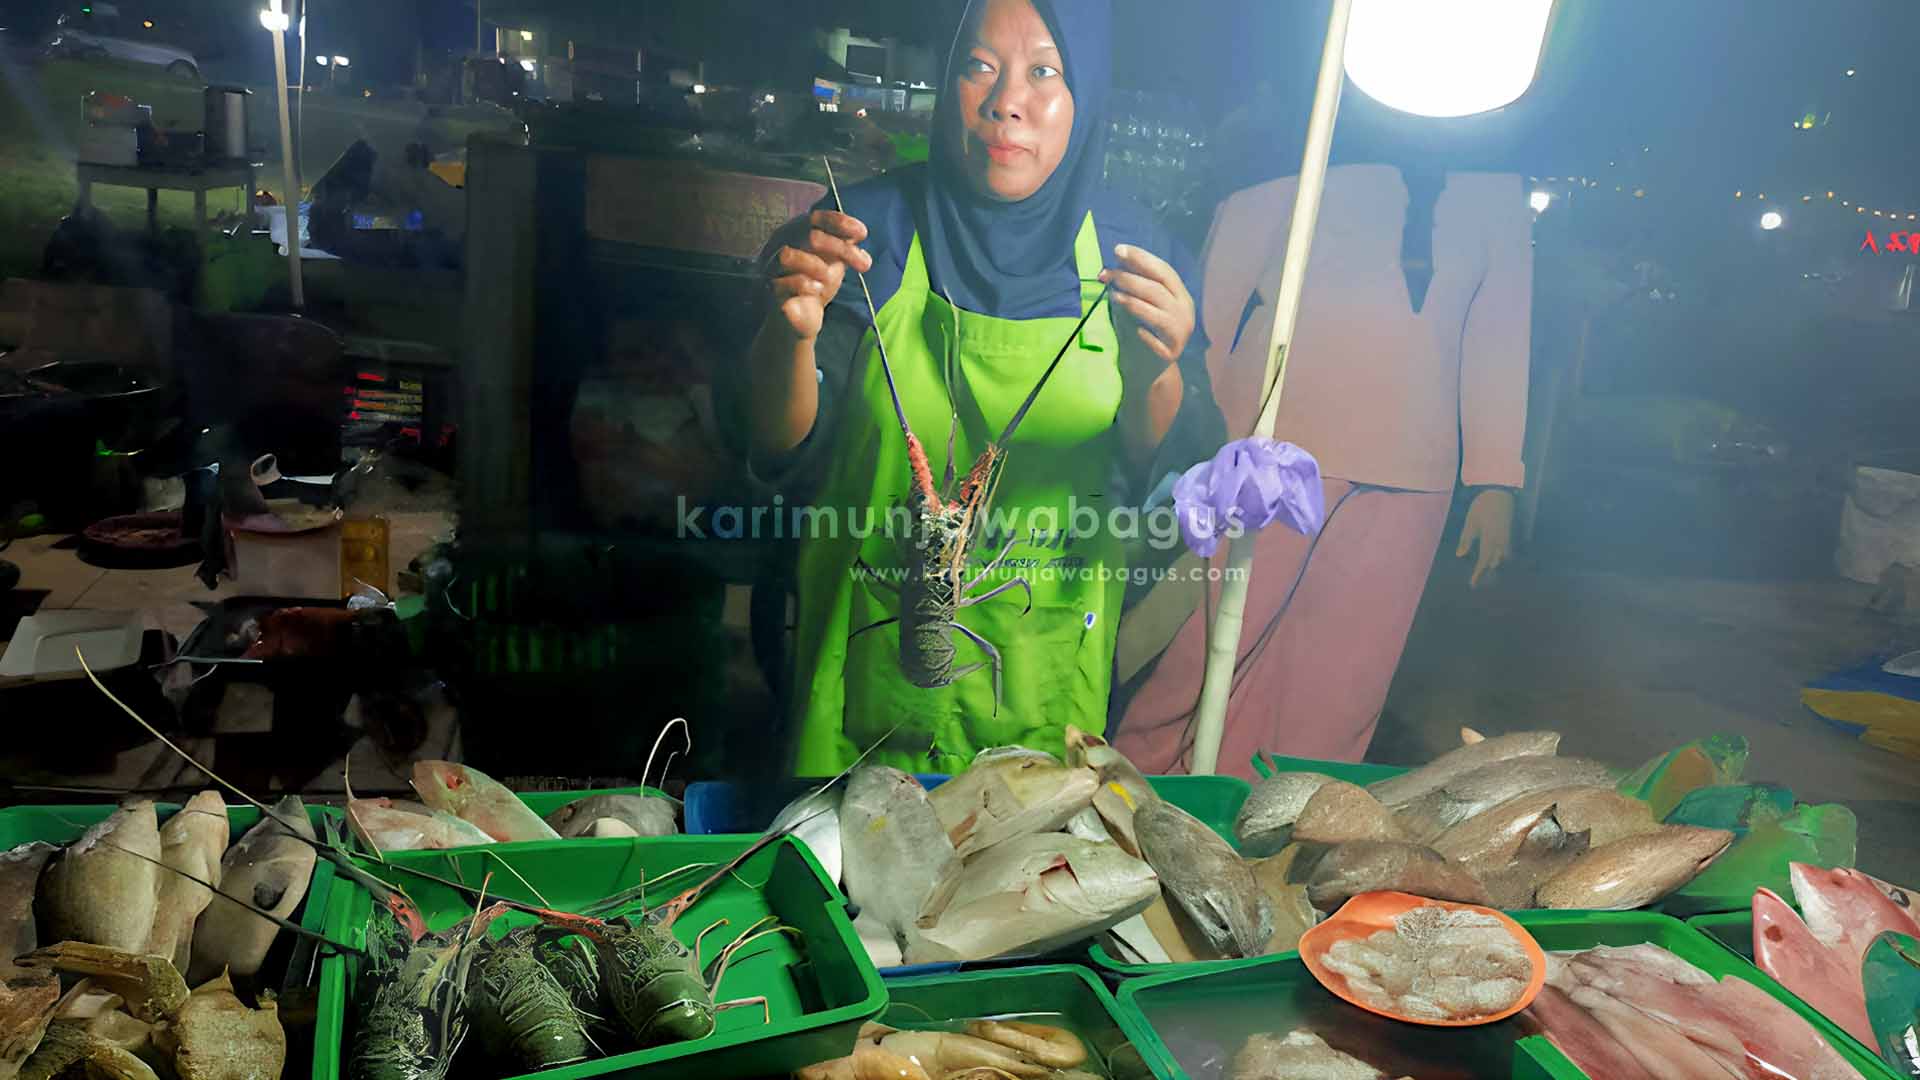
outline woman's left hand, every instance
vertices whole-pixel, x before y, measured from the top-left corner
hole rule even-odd
[[[1515,500],[1512,491],[1502,488],[1486,488],[1478,493],[1470,503],[1456,552],[1456,557],[1465,559],[1477,544],[1478,555],[1469,586],[1477,590],[1507,560],[1510,552]]]
[[[1122,334],[1120,345],[1123,372],[1130,375],[1137,373],[1154,378],[1175,362],[1185,349],[1196,324],[1195,300],[1174,268],[1160,257],[1133,245],[1121,244],[1112,251],[1121,266],[1103,270],[1099,280],[1112,286],[1110,300],[1120,317],[1121,328],[1135,330],[1131,335]]]

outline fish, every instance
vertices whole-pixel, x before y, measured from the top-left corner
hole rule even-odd
[[[1591,848],[1588,832],[1570,832],[1559,820],[1557,806],[1550,806],[1534,819],[1532,826],[1511,855],[1503,862],[1491,859],[1463,864],[1485,887],[1491,906],[1510,910],[1534,907],[1539,886],[1564,870]]]
[[[49,860],[59,849],[53,845],[41,842],[29,842],[0,853],[0,978],[14,973],[13,959],[37,949],[37,928],[34,913],[35,897],[42,873]]]
[[[1385,805],[1397,809],[1464,776],[1489,764],[1519,757],[1555,755],[1562,737],[1557,732],[1538,731],[1508,734],[1469,742],[1436,758],[1425,766],[1369,785],[1369,791]]]
[[[1289,841],[1292,827],[1310,799],[1322,786],[1335,781],[1333,777],[1318,773],[1293,771],[1278,773],[1259,782],[1253,789],[1236,816],[1234,832],[1243,852],[1251,856],[1263,856],[1275,853]]]
[[[545,822],[563,838],[583,836],[598,819],[612,818],[623,822],[632,829],[631,835],[648,837],[678,835],[677,808],[672,800],[661,796],[644,796],[620,793],[589,796],[567,804],[546,817]]]
[[[243,1004],[235,994],[231,978],[225,973],[194,989],[184,1005],[154,1030],[155,1043],[169,1056],[179,1080],[269,1080],[280,1077],[286,1064],[287,1038],[271,994],[263,996],[258,1009]]]
[[[37,909],[48,938],[57,941],[78,941],[136,953],[145,951],[155,921],[162,850],[156,814],[152,800],[127,801],[107,818],[91,827],[46,868],[41,877]]]
[[[776,815],[769,829],[775,831],[785,830],[794,839],[806,845],[830,880],[839,885],[843,867],[840,813],[844,792],[843,787],[836,786],[814,789],[793,800]]]
[[[1093,768],[1069,768],[1048,755],[987,750],[977,756],[966,771],[931,790],[926,798],[947,831],[956,851],[965,858],[1014,837],[1057,830],[1082,809],[1090,806],[1099,781]]]
[[[1228,1065],[1225,1080],[1386,1080],[1386,1074],[1358,1059],[1334,1049],[1320,1036],[1306,1030],[1294,1030],[1283,1036],[1260,1032],[1250,1036]]]
[[[410,801],[385,798],[351,799],[346,807],[349,827],[362,843],[377,852],[424,850],[442,850],[495,843],[494,839],[475,825],[452,814]]]
[[[1071,767],[1094,768],[1099,783],[1092,799],[1092,807],[1106,823],[1110,835],[1130,854],[1139,856],[1138,843],[1133,825],[1134,814],[1138,807],[1160,798],[1149,781],[1128,758],[1103,740],[1069,724],[1066,734],[1066,762]]]
[[[1756,965],[1863,1043],[1873,1046],[1874,1036],[1858,971],[1845,963],[1839,952],[1817,939],[1798,913],[1769,888],[1757,888],[1752,903],[1752,946]]]
[[[1334,844],[1357,840],[1407,840],[1391,811],[1364,789],[1352,784],[1336,780],[1320,786],[1308,800],[1293,825],[1291,839],[1295,841]]]
[[[144,952],[169,958],[177,970],[185,970],[190,959],[193,926],[214,897],[211,890],[220,886],[221,859],[230,837],[230,823],[221,793],[209,789],[194,796],[160,828],[162,863],[179,873],[162,873],[159,879],[155,920]]]
[[[1542,908],[1626,910],[1651,904],[1686,884],[1729,847],[1733,839],[1731,832],[1687,826],[1663,826],[1657,831],[1624,838],[1588,851],[1563,870],[1539,885],[1536,901]]]
[[[1516,854],[1522,841],[1535,828],[1541,814],[1552,808],[1562,828],[1571,833],[1587,832],[1590,845],[1597,847],[1633,835],[1654,831],[1658,826],[1647,804],[1603,786],[1562,786],[1520,795],[1505,801],[1450,828],[1431,843],[1436,852],[1470,866],[1504,864]]]
[[[1731,975],[1717,979],[1657,945],[1644,944],[1618,948],[1601,946],[1575,956],[1567,964],[1567,973],[1591,989],[1671,1028],[1734,1076],[1791,1076],[1801,1080],[1857,1080],[1858,1075],[1810,1024],[1757,986]],[[1575,1002],[1586,1004],[1576,993]]]
[[[594,819],[579,836],[585,838],[639,838],[640,834],[632,826],[622,819],[609,817]]]
[[[904,958],[910,963],[982,960],[1005,955],[1047,952],[1099,934],[1144,911],[1160,893],[1160,881],[1151,867],[1113,844],[1092,842],[1058,832],[1024,835],[998,844],[950,871],[935,888],[917,925],[919,933],[908,940]]]
[[[1357,841],[1334,846],[1320,859],[1308,881],[1308,897],[1315,909],[1332,913],[1354,895],[1376,891],[1397,891],[1428,898],[1483,905],[1488,902],[1483,885],[1468,871],[1425,846],[1393,841]]]
[[[288,919],[305,896],[316,864],[315,833],[300,797],[289,794],[274,805],[272,815],[265,817],[224,853],[221,871],[222,892]],[[223,896],[215,896],[196,924],[187,979],[190,984],[206,983],[225,971],[245,980],[257,973],[281,928],[275,923]]]
[[[510,790],[479,771],[467,766],[439,760],[423,760],[415,763],[412,775],[413,787],[427,806],[448,812],[475,825],[497,842],[510,842],[560,839],[559,834],[536,814]]]
[[[1546,1038],[1588,1076],[1619,1080],[1657,1080],[1655,1074],[1644,1067],[1609,1029],[1571,999],[1557,985],[1543,987],[1526,1012],[1541,1028]]]
[[[1237,957],[1261,956],[1273,932],[1273,907],[1247,864],[1226,841],[1189,813],[1164,801],[1157,800],[1136,810],[1135,825],[1143,856],[1173,898],[1216,949]]]
[[[947,831],[929,803],[925,789],[910,775],[888,766],[862,766],[849,776],[838,814],[841,837],[841,874],[847,898],[893,933],[903,949],[917,932],[922,909],[937,883],[945,879],[961,865]]]
[[[1789,863],[1789,875],[1795,897],[1799,903],[1807,925],[1817,939],[1838,951],[1849,968],[1857,970],[1867,948],[1880,933],[1890,931],[1920,937],[1920,924],[1910,907],[1901,906],[1892,898],[1883,883],[1851,868],[1827,869],[1800,862]]]
[[[1497,761],[1457,775],[1432,790],[1398,807],[1398,820],[1409,836],[1418,842],[1432,844],[1449,829],[1518,796],[1565,786],[1610,786],[1614,780],[1612,770],[1603,763],[1582,758],[1541,755],[1530,755]]]

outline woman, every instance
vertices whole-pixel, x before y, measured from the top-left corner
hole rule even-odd
[[[1224,434],[1204,376],[1204,349],[1179,253],[1130,206],[1102,192],[1111,17],[1105,0],[973,0],[946,63],[929,162],[843,190],[845,214],[829,199],[775,240],[769,262],[773,304],[749,353],[754,464],[821,513],[801,528],[794,694],[800,775],[830,775],[890,734],[873,760],[921,770],[958,770],[981,748],[1008,744],[1060,751],[1066,725],[1104,730],[1126,556],[1109,512],[1141,502],[1145,479],[1205,456]],[[1015,586],[956,613],[954,681],[928,690],[903,674],[899,645],[899,575],[913,554],[886,529],[907,494],[910,465],[877,350],[882,340],[908,420],[925,447],[936,483],[950,464],[960,476],[1011,416],[1069,337],[1073,344],[1008,445],[989,527],[977,534],[970,579],[1013,537],[1003,569],[973,589],[976,596],[1021,577],[1032,591]],[[870,321],[865,294],[849,272],[864,273],[879,315]],[[1111,302],[1094,305],[1104,283]]]
[[[1476,557],[1470,580],[1476,589],[1507,557],[1515,490],[1522,486],[1531,325],[1531,211],[1519,176],[1354,163],[1329,170],[1275,434],[1314,453],[1325,484],[1326,523],[1315,537],[1270,527],[1256,538],[1256,560],[1219,762],[1222,771],[1249,777],[1254,752],[1358,762],[1368,748],[1445,528],[1456,484],[1476,489],[1454,554]],[[1204,324],[1213,343],[1208,362],[1231,428],[1250,431],[1257,410],[1297,180],[1286,178],[1239,191],[1217,210],[1205,258]],[[1114,741],[1143,771],[1177,772],[1189,753],[1207,635],[1204,615],[1187,618],[1156,667],[1132,682]]]

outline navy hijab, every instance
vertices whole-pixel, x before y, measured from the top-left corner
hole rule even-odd
[[[1000,202],[974,193],[957,159],[955,129],[961,122],[957,83],[970,50],[972,29],[987,0],[971,0],[946,61],[935,118],[931,152],[915,215],[925,235],[922,247],[932,285],[964,310],[1001,317],[1038,308],[1072,310],[1079,307],[1079,286],[1074,257],[1074,240],[1103,183],[1111,76],[1112,19],[1109,0],[1032,0],[1061,50],[1063,73],[1075,107],[1068,149],[1052,174],[1036,193],[1017,203]]]

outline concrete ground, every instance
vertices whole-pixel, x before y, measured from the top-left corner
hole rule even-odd
[[[1799,704],[1802,683],[1875,656],[1920,648],[1920,623],[1891,620],[1866,610],[1871,588],[1839,579],[1783,582],[1669,578],[1560,570],[1528,560],[1509,565],[1494,584],[1470,591],[1465,568],[1448,547],[1439,556],[1369,758],[1398,765],[1422,761],[1457,743],[1459,726],[1491,733],[1547,727],[1565,733],[1563,750],[1630,768],[1687,741],[1717,732],[1743,734],[1752,746],[1747,779],[1782,783],[1807,802],[1841,802],[1853,809],[1860,822],[1859,866],[1898,883],[1920,886],[1920,762],[1872,747],[1833,729]]]

